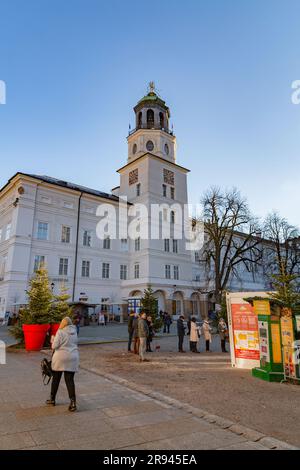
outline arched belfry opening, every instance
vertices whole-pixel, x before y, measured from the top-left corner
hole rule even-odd
[[[164,129],[165,126],[164,121],[164,115],[161,111],[159,114],[159,120],[160,128],[163,129]]]
[[[148,109],[147,112],[147,128],[154,128],[154,111],[152,109]]]

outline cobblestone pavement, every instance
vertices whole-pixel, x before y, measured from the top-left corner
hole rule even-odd
[[[154,397],[128,387],[125,382],[117,383],[118,377],[104,377],[87,370],[82,370],[77,374],[76,381],[79,411],[71,414],[67,410],[68,401],[63,381],[58,396],[58,403],[56,407],[46,407],[44,402],[48,396],[49,388],[42,385],[39,364],[43,354],[19,352],[7,354],[7,364],[0,366],[0,449],[175,449],[264,449],[272,447],[268,442],[257,442],[258,435],[250,436],[239,430],[226,430],[226,423],[216,425],[212,415],[198,417],[179,403],[167,403],[163,397],[158,395]]]

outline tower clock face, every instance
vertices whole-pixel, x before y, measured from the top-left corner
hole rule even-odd
[[[169,147],[167,143],[166,143],[164,147],[165,154],[168,155],[169,155]]]
[[[153,151],[154,147],[154,145],[152,141],[150,140],[148,141],[147,141],[146,145],[146,149],[149,151]]]

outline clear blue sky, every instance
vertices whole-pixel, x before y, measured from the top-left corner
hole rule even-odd
[[[239,187],[248,200],[253,211],[260,217],[275,208],[292,223],[300,225],[300,161],[299,157],[300,107],[291,103],[291,82],[300,78],[300,0],[172,0],[108,0],[2,0],[0,4],[0,78],[7,84],[7,105],[0,105],[0,186],[17,171],[45,174],[107,191],[118,184],[118,176],[114,171],[125,163],[127,154],[126,139],[129,123],[134,124],[133,106],[145,94],[147,83],[153,79],[161,95],[170,107],[178,144],[178,163],[190,168],[189,183],[190,202],[197,203],[203,191],[212,184]]]

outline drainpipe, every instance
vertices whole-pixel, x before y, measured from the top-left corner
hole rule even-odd
[[[73,283],[72,294],[72,302],[74,302],[75,298],[76,279],[77,273],[77,267],[78,251],[79,233],[80,213],[81,203],[81,199],[83,194],[81,191],[78,202],[77,222],[76,241],[75,252],[74,271]]]

